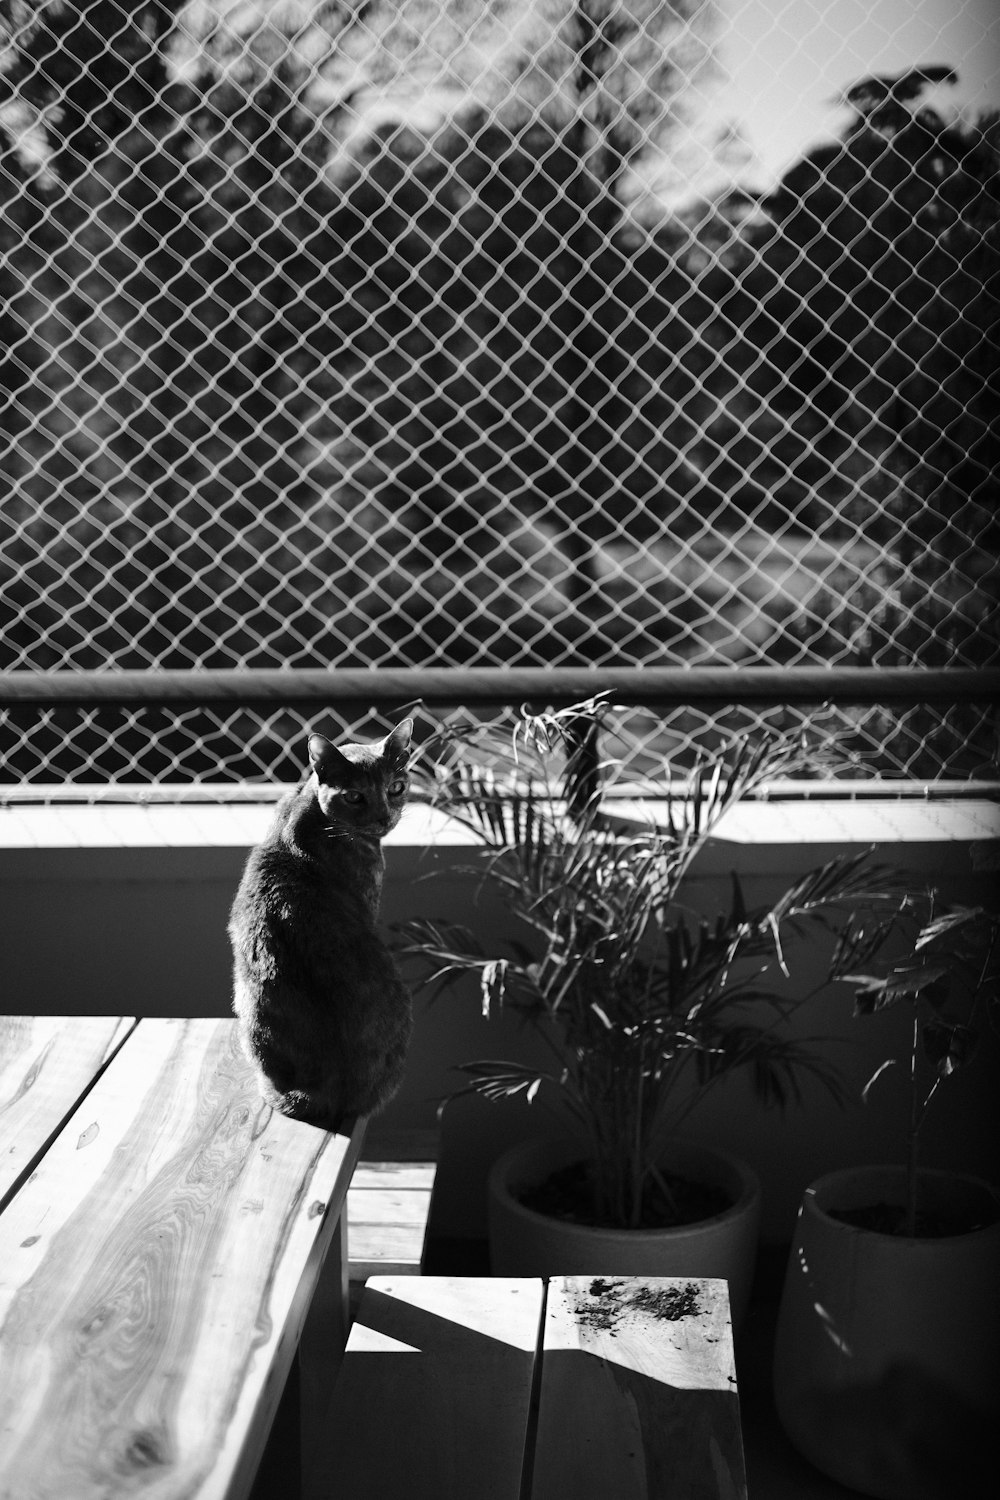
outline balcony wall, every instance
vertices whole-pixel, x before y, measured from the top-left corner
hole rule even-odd
[[[268,825],[270,807],[254,806],[10,807],[0,809],[0,1007],[6,1013],[188,1015],[225,1015],[231,1004],[226,916],[247,849]],[[970,903],[996,902],[1000,808],[982,801],[892,802],[868,799],[856,802],[784,802],[738,808],[694,869],[689,889],[691,905],[708,913],[727,895],[730,869],[739,871],[750,902],[764,901],[792,878],[846,848],[874,844],[875,857],[904,867],[917,885],[937,881],[947,898]],[[757,1167],[765,1181],[764,1238],[775,1243],[788,1238],[801,1190],[814,1175],[844,1163],[899,1159],[906,1122],[902,1067],[888,1070],[863,1106],[860,1089],[885,1056],[905,1057],[910,1017],[903,1006],[878,1018],[853,1020],[848,992],[842,988],[825,990],[807,1009],[802,1030],[825,1038],[846,1071],[856,1103],[842,1111],[817,1089],[783,1115],[761,1110],[745,1081],[728,1080],[694,1110],[685,1125],[687,1134],[736,1149]],[[454,1085],[453,1064],[481,1056],[531,1058],[533,1041],[508,1018],[483,1021],[474,985],[429,1004],[420,999],[406,1083],[384,1119],[389,1128],[431,1127],[438,1102]],[[438,1234],[475,1238],[485,1230],[485,1176],[490,1162],[510,1139],[559,1125],[545,1106],[543,1093],[535,1103],[492,1106],[478,1099],[459,1099],[445,1110],[434,1226]],[[420,914],[442,916],[496,937],[503,932],[505,912],[463,872],[469,850],[427,825],[425,812],[415,808],[387,842],[386,922]],[[986,1026],[975,1068],[940,1091],[925,1146],[928,1164],[960,1165],[998,1180],[1000,1044]],[[805,994],[821,984],[827,950],[818,945],[791,953],[795,985]]]

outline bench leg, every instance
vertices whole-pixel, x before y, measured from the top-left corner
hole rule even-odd
[[[346,1215],[342,1215],[336,1227],[303,1328],[296,1361],[300,1403],[300,1438],[303,1474],[307,1475],[324,1432],[332,1393],[343,1356],[349,1330],[348,1256]]]

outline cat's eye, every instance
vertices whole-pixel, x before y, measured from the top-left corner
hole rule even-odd
[[[343,800],[350,805],[354,806],[363,804],[365,800],[364,794],[359,791],[353,790],[349,790],[342,793]]]
[[[401,779],[396,779],[390,783],[387,790],[390,796],[401,796],[405,790],[405,781]]]

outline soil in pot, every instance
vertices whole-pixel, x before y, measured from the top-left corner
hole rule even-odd
[[[677,1173],[662,1171],[647,1182],[643,1196],[642,1213],[639,1227],[646,1229],[674,1228],[710,1219],[732,1207],[734,1199],[718,1185],[701,1182]],[[616,1221],[609,1215],[600,1216],[594,1209],[593,1173],[591,1163],[579,1161],[560,1168],[538,1183],[514,1189],[518,1201],[528,1209],[565,1222],[598,1227],[615,1227]]]
[[[964,1203],[917,1211],[913,1233],[914,1237],[922,1239],[943,1238],[970,1233],[1000,1222],[1000,1205],[983,1199],[974,1203]],[[830,1217],[853,1227],[891,1236],[901,1236],[910,1234],[906,1221],[906,1210],[902,1204],[880,1200],[872,1203],[850,1208],[830,1207],[827,1211]]]

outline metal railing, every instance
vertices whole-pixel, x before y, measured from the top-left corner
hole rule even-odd
[[[832,779],[855,796],[863,787],[913,789],[913,782],[874,778],[850,731],[853,715],[867,723],[874,712],[897,718],[908,713],[994,713],[1000,698],[1000,669],[791,668],[635,668],[341,669],[120,672],[17,671],[0,674],[0,715],[28,715],[36,733],[57,736],[64,721],[90,726],[96,746],[89,774],[105,774],[111,789],[81,779],[88,800],[100,800],[122,782],[126,796],[142,798],[150,785],[171,780],[176,736],[183,746],[203,735],[209,719],[218,724],[231,753],[224,782],[205,777],[184,778],[189,789],[208,783],[216,797],[258,775],[251,756],[265,762],[268,776],[279,783],[297,781],[303,766],[307,729],[376,735],[405,714],[416,715],[418,740],[453,712],[467,718],[512,716],[521,709],[565,706],[605,693],[617,708],[609,717],[615,754],[631,761],[637,772],[667,757],[681,769],[690,758],[691,738],[675,728],[693,714],[714,715],[715,743],[724,744],[725,735],[793,725],[815,753],[815,776]],[[976,781],[934,780],[943,795],[995,781],[986,768]],[[138,761],[149,769],[141,779],[126,773]],[[46,797],[66,797],[67,789],[46,785]],[[44,778],[23,778],[26,793]],[[240,740],[244,727],[252,734],[249,744]]]
[[[460,707],[566,706],[603,692],[626,706],[671,708],[685,706],[794,706],[823,704],[899,706],[968,704],[1000,700],[1000,669],[760,668],[739,669],[629,668],[582,669],[504,668],[500,669],[337,669],[122,672],[9,672],[0,678],[0,703],[49,708],[112,705],[118,707],[173,706],[265,708],[274,705],[312,705],[339,710],[371,710],[374,705],[396,708],[418,705],[433,709]]]

